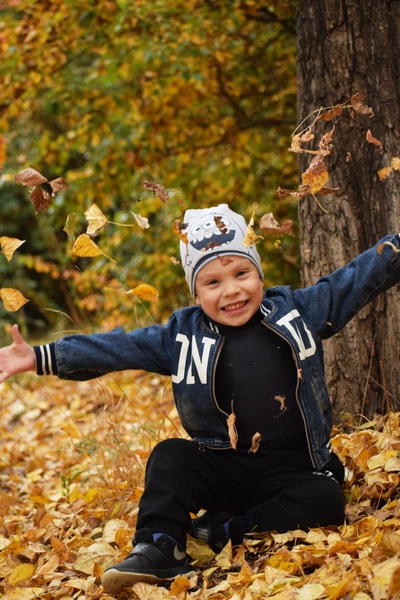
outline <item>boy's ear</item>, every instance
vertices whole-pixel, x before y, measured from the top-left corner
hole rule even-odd
[[[200,305],[201,307],[201,303],[199,298],[197,294],[195,294],[194,300],[195,298],[196,305]]]

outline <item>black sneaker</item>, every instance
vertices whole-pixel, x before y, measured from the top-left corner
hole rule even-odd
[[[210,545],[211,549],[217,554],[220,553],[227,543],[229,538],[223,525],[228,521],[237,515],[227,512],[215,512],[207,511],[202,516],[192,520],[189,532],[191,536]]]
[[[155,542],[151,531],[146,528],[138,531],[133,538],[134,548],[125,560],[107,568],[102,576],[102,584],[107,591],[113,594],[125,587],[130,587],[137,582],[145,582],[155,584],[165,583],[173,580],[179,576],[190,577],[196,575],[196,570],[190,564],[190,558],[181,546],[165,534],[161,536]]]

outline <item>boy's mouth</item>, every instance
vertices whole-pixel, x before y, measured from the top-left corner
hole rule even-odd
[[[222,310],[227,311],[225,312],[235,311],[240,309],[244,307],[247,303],[247,301],[241,301],[243,302],[239,302],[232,304],[228,305],[222,308]]]

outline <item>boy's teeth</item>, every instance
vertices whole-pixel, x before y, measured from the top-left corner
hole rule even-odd
[[[244,300],[243,302],[238,303],[229,305],[225,307],[224,308],[225,311],[231,311],[236,310],[243,307],[245,304]]]

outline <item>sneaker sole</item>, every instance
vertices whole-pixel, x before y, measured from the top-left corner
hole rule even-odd
[[[197,574],[196,570],[188,571],[189,572],[175,574],[171,576],[163,575],[165,576],[158,576],[154,574],[135,572],[125,572],[110,568],[103,574],[102,581],[102,585],[108,592],[115,593],[126,587],[131,587],[138,582],[142,582],[152,584],[159,584],[168,582],[173,580],[180,576],[189,578]]]

